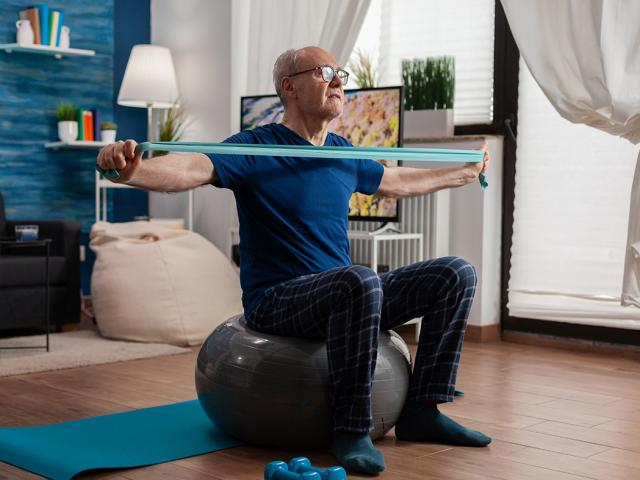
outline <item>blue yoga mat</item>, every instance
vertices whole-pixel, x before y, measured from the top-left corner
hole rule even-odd
[[[239,441],[224,434],[207,417],[197,400],[43,426],[0,428],[0,460],[31,472],[56,480],[69,479],[83,471],[108,468],[130,468],[166,462],[242,445]]]

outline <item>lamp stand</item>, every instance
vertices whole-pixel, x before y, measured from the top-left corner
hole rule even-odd
[[[153,129],[152,124],[152,105],[151,103],[147,103],[147,141],[151,141],[150,142],[154,141],[154,138],[152,138]],[[152,152],[150,149],[147,154],[147,158],[151,158]]]

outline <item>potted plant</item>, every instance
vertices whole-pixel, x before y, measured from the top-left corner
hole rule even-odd
[[[78,135],[78,125],[74,108],[71,103],[61,103],[57,106],[55,115],[58,121],[58,135],[60,140],[64,142],[70,142],[76,140]]]
[[[404,138],[438,136],[452,136],[454,132],[453,106],[454,102],[455,80],[454,58],[450,56],[428,57],[424,59],[402,60],[402,76],[404,88]]]
[[[359,88],[372,88],[376,87],[377,81],[377,73],[374,68],[372,56],[358,48],[355,53],[355,58],[353,58],[349,61],[348,66],[351,71],[352,77]]]
[[[177,100],[172,107],[166,111],[163,121],[160,122],[159,131],[159,142],[172,142],[179,141],[190,124],[186,119],[186,111],[179,104]],[[152,157],[165,155],[169,152],[163,151],[154,151],[152,153]]]
[[[109,143],[113,143],[115,142],[117,126],[114,122],[109,121],[105,121],[101,123],[101,137],[103,142]]]

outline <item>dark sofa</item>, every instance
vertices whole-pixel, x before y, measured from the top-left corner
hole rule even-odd
[[[19,224],[31,224],[39,226],[39,238],[51,238],[49,267],[50,289],[50,324],[54,330],[65,324],[80,321],[80,224],[73,220],[7,220],[5,216],[4,199],[0,192],[0,237],[14,237],[14,225]],[[0,251],[0,330],[18,330],[44,326],[43,320],[45,292],[44,286],[45,270],[45,250],[40,247],[31,248],[3,246]]]

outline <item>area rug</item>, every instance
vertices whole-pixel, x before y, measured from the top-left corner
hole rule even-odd
[[[97,332],[92,330],[78,330],[78,331],[50,334],[50,352],[43,349],[7,350],[0,349],[0,377],[109,363],[168,355],[187,353],[190,349],[165,344],[133,342],[110,340],[103,337]],[[0,339],[0,348],[5,347],[45,345],[45,335],[34,336]]]

